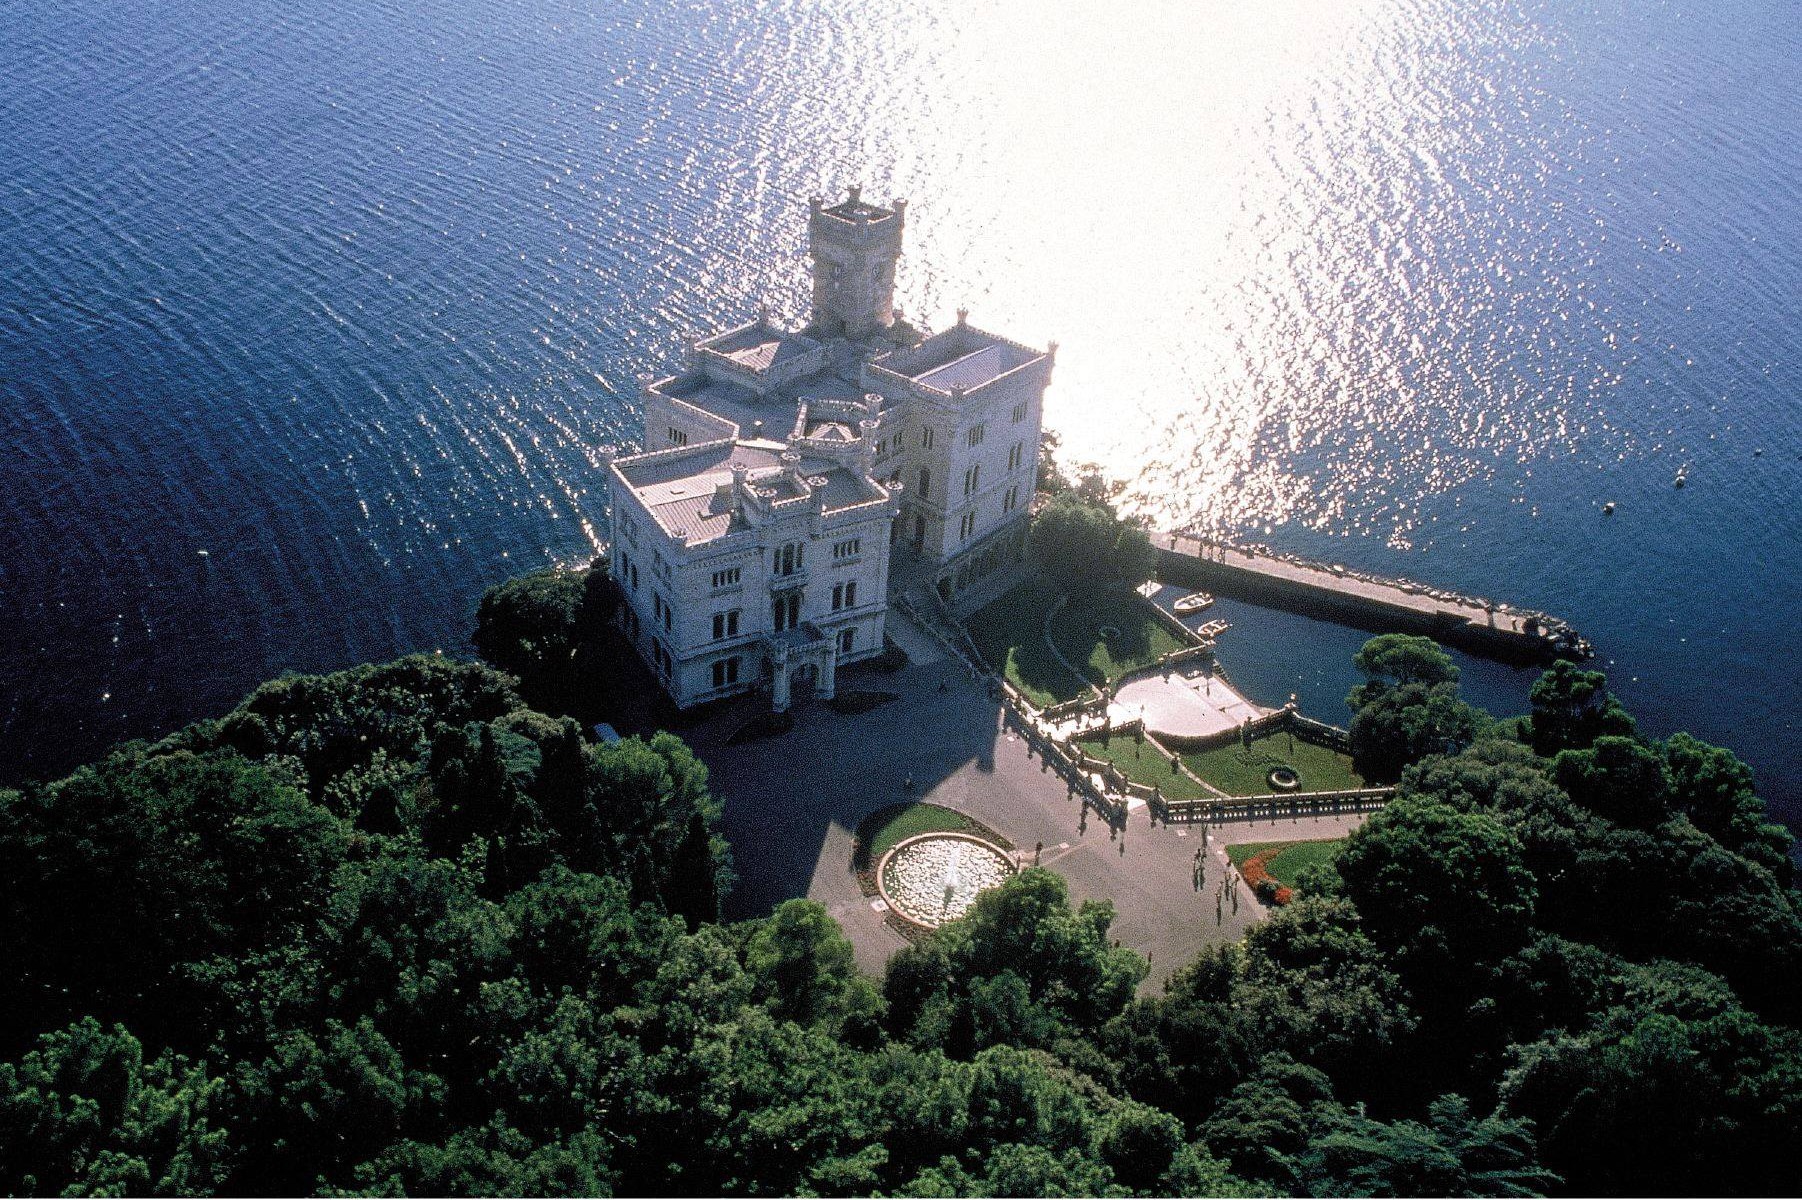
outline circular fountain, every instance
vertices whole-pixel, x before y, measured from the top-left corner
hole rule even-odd
[[[1017,869],[1005,851],[985,840],[969,834],[942,832],[917,835],[897,843],[882,859],[875,874],[878,893],[894,913],[924,928],[935,928],[966,913],[979,893],[999,885]]]
[[[1268,772],[1266,778],[1269,785],[1277,791],[1295,791],[1301,786],[1301,777],[1295,769],[1287,765],[1279,765]]]

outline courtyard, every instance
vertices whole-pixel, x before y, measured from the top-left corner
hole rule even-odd
[[[867,816],[885,807],[917,800],[965,813],[1008,840],[1024,867],[1034,859],[1066,878],[1073,901],[1108,899],[1117,911],[1112,936],[1151,958],[1148,991],[1210,943],[1237,941],[1264,910],[1243,891],[1237,913],[1227,905],[1217,924],[1213,890],[1228,869],[1223,846],[1236,842],[1341,837],[1361,820],[1353,815],[1215,827],[1207,842],[1204,886],[1196,888],[1192,872],[1202,830],[1152,825],[1148,811],[1138,806],[1116,838],[1003,723],[999,706],[959,663],[945,658],[846,686],[874,686],[896,693],[899,699],[864,713],[844,716],[817,702],[799,705],[789,733],[728,746],[726,739],[753,709],[731,709],[685,734],[710,769],[712,787],[725,803],[722,829],[731,842],[739,880],[727,903],[728,917],[762,916],[785,899],[808,896],[824,905],[852,940],[861,968],[876,973],[904,942],[861,890],[853,862],[854,834]]]

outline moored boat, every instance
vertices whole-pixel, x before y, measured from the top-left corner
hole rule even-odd
[[[1191,615],[1205,610],[1214,603],[1214,597],[1210,594],[1203,592],[1195,592],[1183,596],[1174,601],[1172,608],[1175,613],[1180,616]]]

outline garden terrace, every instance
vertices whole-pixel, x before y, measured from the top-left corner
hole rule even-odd
[[[1040,583],[1028,582],[1016,587],[965,620],[967,633],[990,669],[999,672],[1034,705],[1040,708],[1080,697],[1089,691],[1083,678],[1058,659],[1044,637],[1045,619],[1056,598],[1055,593]]]
[[[1171,631],[1148,601],[1129,589],[1105,589],[1072,593],[1067,602],[1051,619],[1048,631],[1057,650],[1097,685],[1107,685],[1129,672],[1154,665],[1163,656],[1190,646]]]
[[[1154,665],[1162,656],[1187,647],[1148,602],[1128,589],[1109,589],[1072,593],[1059,608],[1054,590],[1036,581],[1019,585],[966,620],[968,634],[991,669],[999,671],[1038,708],[1078,698],[1089,690],[1085,685],[1106,686],[1129,672]]]
[[[1276,791],[1269,778],[1270,771],[1287,765],[1300,777],[1296,793],[1351,791],[1369,786],[1353,769],[1350,755],[1278,731],[1254,738],[1248,750],[1236,742],[1182,755],[1184,764],[1198,777],[1231,796],[1262,796]]]
[[[1170,800],[1195,800],[1211,798],[1212,794],[1185,771],[1172,771],[1169,756],[1150,739],[1138,739],[1129,733],[1117,733],[1108,738],[1084,738],[1073,744],[1091,756],[1111,762],[1132,781],[1148,787],[1155,786],[1164,798]]]

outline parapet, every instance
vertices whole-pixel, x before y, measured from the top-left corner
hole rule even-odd
[[[891,239],[898,243],[904,227],[907,201],[901,198],[892,199],[886,207],[863,199],[858,184],[847,188],[847,199],[829,206],[821,196],[810,197],[810,238],[844,242],[866,243]]]

